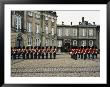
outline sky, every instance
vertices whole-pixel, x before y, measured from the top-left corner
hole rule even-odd
[[[57,20],[57,24],[62,24],[62,20],[63,21],[65,25],[70,25],[72,21],[72,25],[78,25],[80,21],[81,22],[82,21],[82,17],[84,17],[85,21],[89,21],[88,22],[93,24],[94,21],[95,23],[95,24],[99,25],[100,23],[100,11],[56,11],[57,13],[57,17],[58,15]]]

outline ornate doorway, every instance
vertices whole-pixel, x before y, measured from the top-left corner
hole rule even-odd
[[[16,43],[16,47],[20,48],[23,47],[23,41],[22,34],[20,32],[17,37]]]
[[[64,52],[69,52],[70,47],[71,43],[70,45],[71,40],[67,39],[65,39],[64,42],[63,49],[64,47]]]

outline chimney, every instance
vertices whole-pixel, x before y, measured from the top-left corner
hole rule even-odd
[[[72,21],[71,24],[72,26]]]
[[[93,25],[95,25],[95,22],[93,22]]]
[[[64,25],[64,22],[62,20],[62,25]]]
[[[86,25],[88,25],[88,21],[84,21],[86,22]]]
[[[82,17],[82,22],[84,22],[84,17]]]

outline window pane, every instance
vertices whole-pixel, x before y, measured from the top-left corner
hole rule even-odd
[[[93,29],[89,29],[89,36],[93,36]]]

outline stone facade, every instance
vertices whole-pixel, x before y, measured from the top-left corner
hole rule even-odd
[[[57,35],[56,33],[57,29],[56,31],[57,24],[56,26],[57,17],[56,12],[50,11],[12,11],[11,14],[11,46],[14,47],[19,47],[19,46],[21,47],[26,46],[24,47],[31,46],[44,46],[42,47],[47,46],[52,46],[52,47],[57,45]]]
[[[99,36],[100,32],[100,26],[95,24],[95,22],[92,23],[94,24],[88,23],[89,22],[84,20],[84,17],[82,17],[82,22],[79,22],[79,25],[72,25],[72,23],[71,21],[71,25],[64,25],[62,22],[62,25],[58,25],[57,22],[57,16],[56,12],[52,11],[36,11],[26,10],[24,11],[11,11],[11,46],[14,47],[21,47],[26,46],[24,47],[31,46],[40,46],[44,47],[46,46],[50,47],[50,46],[54,47],[55,46],[59,48],[68,49],[73,46],[79,46],[77,47],[86,46],[97,46],[97,48],[100,48],[100,43],[99,45],[100,40]]]
[[[58,39],[58,48],[69,49],[70,47],[77,46],[79,47],[84,46],[91,46],[89,47],[96,46],[99,50],[100,46],[99,41],[100,40],[99,36],[100,32],[100,26],[95,24],[95,22],[93,22],[93,24],[87,22],[89,21],[84,21],[84,17],[82,17],[82,22],[79,22],[79,25],[72,25],[72,22],[71,25],[64,25],[62,22],[62,25],[57,25],[57,30],[58,36],[57,41]]]

